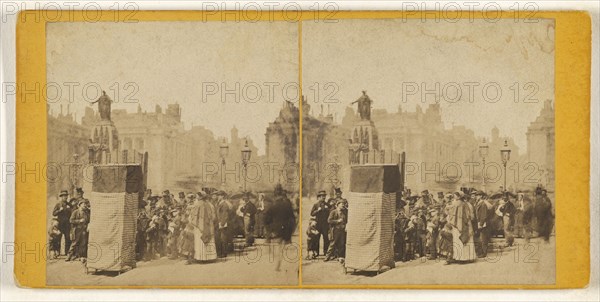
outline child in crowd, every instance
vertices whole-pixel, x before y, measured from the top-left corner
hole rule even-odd
[[[60,246],[61,234],[62,234],[59,229],[59,224],[57,219],[53,218],[51,222],[51,227],[49,233],[48,231],[49,239],[49,259],[57,259],[60,254]]]
[[[319,247],[319,232],[317,229],[317,225],[316,221],[312,218],[311,218],[307,232],[307,246],[308,254],[306,257],[307,260],[316,259],[318,255]]]

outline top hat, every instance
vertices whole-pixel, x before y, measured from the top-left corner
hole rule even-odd
[[[341,194],[342,192],[341,188],[337,187],[335,189],[335,193],[337,194]]]
[[[80,194],[83,194],[84,192],[82,188],[81,187],[77,187],[79,188],[76,188],[76,192]]]

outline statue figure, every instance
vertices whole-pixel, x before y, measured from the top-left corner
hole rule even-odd
[[[97,100],[91,103],[92,104],[98,103],[98,110],[100,114],[101,121],[111,121],[111,106],[112,100],[107,96],[105,91],[102,91],[102,96]]]
[[[372,100],[366,95],[366,91],[362,91],[363,94],[359,99],[351,103],[352,104],[358,103],[358,110],[361,120],[370,120],[371,114],[371,106]]]

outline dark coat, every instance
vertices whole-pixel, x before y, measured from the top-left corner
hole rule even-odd
[[[490,201],[490,206],[488,206],[482,199],[475,207],[477,223],[478,223],[478,227],[485,225],[484,229],[488,229],[491,230],[492,228],[492,224],[493,216],[495,215],[494,210],[494,206],[492,205]]]
[[[256,217],[257,210],[256,206],[251,202],[247,202],[242,206],[241,211],[244,215],[244,217],[248,217],[250,225],[254,226],[255,222],[255,215]]]
[[[218,203],[216,208],[217,214],[217,219],[220,227],[225,227],[225,225],[230,226],[229,220],[230,222],[230,219],[231,221],[233,209],[232,211],[232,205],[229,201],[225,199]]]
[[[53,210],[53,216],[57,217],[58,222],[60,228],[69,227],[70,227],[70,220],[72,212],[72,208],[66,203],[58,202],[55,206]]]
[[[272,234],[272,238],[280,238],[287,242],[290,242],[296,226],[293,206],[287,198],[281,196],[276,198],[272,206],[267,209],[264,214],[264,223],[267,230]]]
[[[317,225],[317,229],[322,233],[327,233],[329,228],[328,219],[331,208],[327,202],[318,202],[313,205],[313,206],[311,210],[311,216],[315,217]]]

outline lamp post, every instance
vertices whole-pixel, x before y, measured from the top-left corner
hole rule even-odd
[[[222,189],[225,189],[226,178],[224,173],[225,171],[226,160],[225,159],[227,156],[229,151],[229,147],[226,141],[226,138],[223,138],[223,140],[219,148],[221,160],[221,175]]]
[[[82,165],[79,161],[79,154],[76,153],[72,155],[73,160],[74,161],[69,163],[65,163],[65,165],[69,166],[69,180],[70,184],[71,194],[74,194],[76,188],[80,186],[80,179],[79,172],[82,166]]]
[[[247,170],[247,166],[249,161],[251,157],[252,152],[248,145],[248,141],[246,138],[245,143],[245,144],[241,151],[242,159],[243,170],[244,184],[244,192],[248,191],[247,190],[246,188]]]
[[[338,175],[340,168],[340,164],[338,164],[338,160],[339,158],[337,154],[334,154],[333,157],[333,163],[331,164],[332,174],[333,178],[331,179],[332,189],[335,190],[339,185],[339,179]]]
[[[504,189],[505,193],[507,191],[506,186],[506,169],[507,163],[510,159],[510,156],[511,150],[508,145],[507,140],[505,140],[503,148],[500,150],[501,154],[501,158],[503,163],[504,169]]]
[[[481,157],[482,161],[482,183],[483,191],[486,192],[485,167],[485,161],[486,157],[488,154],[489,147],[487,143],[485,138],[484,137],[482,142],[479,146],[479,156]]]

